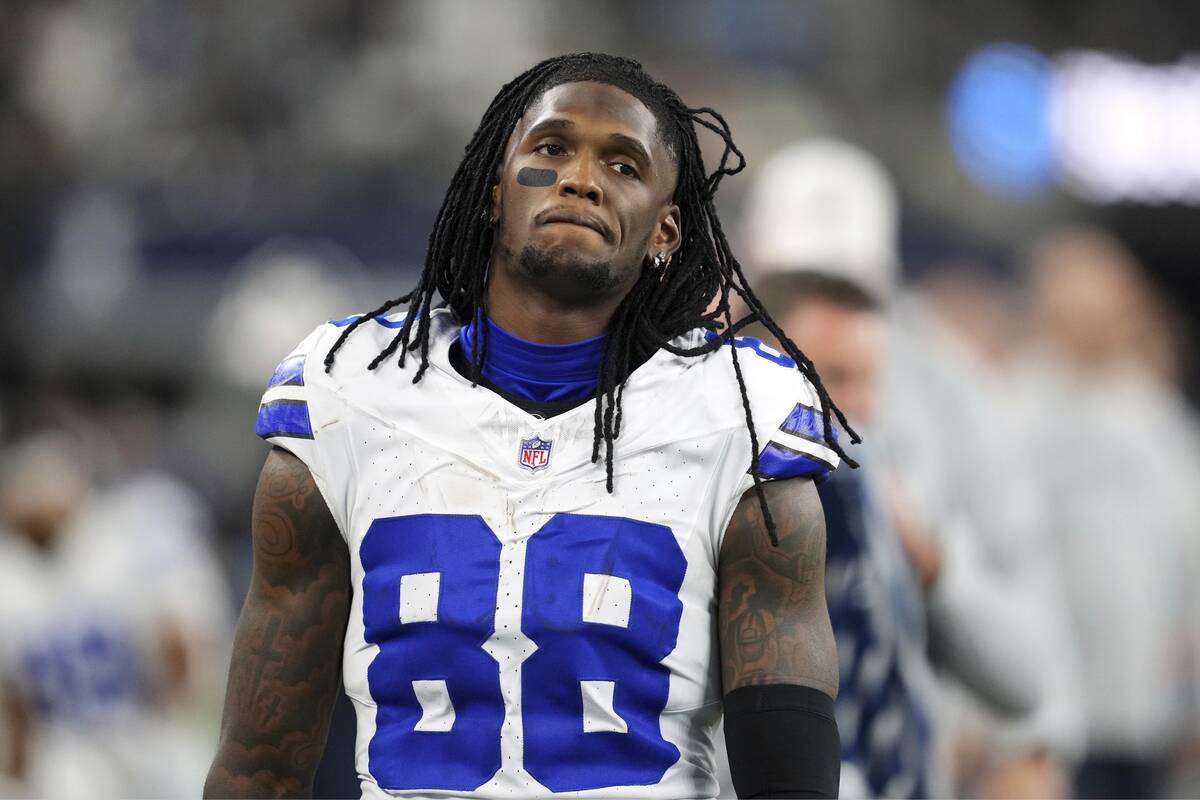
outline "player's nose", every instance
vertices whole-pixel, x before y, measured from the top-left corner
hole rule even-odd
[[[558,192],[560,196],[572,196],[581,197],[596,205],[600,205],[603,200],[603,190],[595,179],[596,175],[595,168],[587,157],[582,155],[572,160],[563,172],[558,185]]]

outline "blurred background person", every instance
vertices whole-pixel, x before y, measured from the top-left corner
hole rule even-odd
[[[1017,593],[1032,597],[1039,624],[1022,633],[1039,641],[1039,660],[1045,683],[1042,701],[1034,713],[998,724],[993,713],[968,692],[950,690],[942,714],[953,733],[947,754],[962,791],[988,798],[1070,796],[1072,770],[1083,754],[1085,742],[1083,697],[1078,684],[1080,666],[1048,510],[1051,500],[1036,470],[1023,467],[1024,461],[1036,448],[1021,410],[1023,385],[1014,366],[1025,342],[1018,301],[1018,288],[1012,277],[977,254],[957,253],[922,269],[906,299],[909,311],[930,347],[947,358],[982,391],[979,398],[1002,447],[998,452],[1008,454],[1008,485],[1020,491],[1006,498],[1025,507],[1026,519],[1037,520],[1033,539],[1018,543],[1033,548],[1021,571]]]
[[[1042,718],[1038,736],[1029,731],[1015,751],[988,757],[1022,775],[1024,790],[1041,797],[1063,794],[1068,763],[1079,747],[1078,705],[1072,701],[1069,634],[1040,527],[1042,504],[1033,476],[1022,468],[1021,450],[1007,432],[1006,411],[989,401],[990,382],[954,342],[937,335],[918,301],[899,287],[897,192],[879,161],[844,141],[814,140],[787,147],[764,165],[747,203],[745,229],[763,294],[777,304],[781,324],[846,396],[846,402],[860,411],[868,442],[862,478],[874,487],[854,502],[871,522],[865,535],[891,556],[891,573],[910,575],[918,619],[928,623],[929,642],[914,623],[902,629],[928,671],[927,657],[976,704],[1000,718]],[[941,778],[940,791],[963,792],[954,764],[959,735],[947,698],[937,704],[926,689],[924,704],[938,736],[925,747],[926,768]],[[840,705],[849,709],[868,702],[869,689],[845,673]],[[866,740],[886,738],[895,720],[863,720]],[[843,651],[862,652],[864,633],[852,627],[841,630]],[[830,514],[830,557],[843,534],[835,514]],[[835,479],[828,489],[831,510],[845,503]],[[885,309],[867,326],[872,300]],[[870,787],[873,794],[894,796],[878,781]],[[892,611],[906,608],[900,596],[892,595]],[[812,287],[825,286],[814,303]]]
[[[1076,776],[1079,797],[1157,797],[1165,795],[1172,766],[1196,737],[1197,630],[1200,578],[1200,455],[1195,414],[1183,401],[1175,382],[1179,373],[1167,315],[1132,254],[1113,237],[1096,228],[1069,228],[1047,234],[1032,247],[1027,267],[1031,341],[1021,368],[1027,394],[1031,466],[1050,497],[1050,531],[1058,548],[1079,649],[1087,716],[1087,754]]]
[[[935,787],[932,721],[936,700],[931,669],[927,658],[923,583],[935,581],[940,567],[936,543],[924,542],[921,563],[909,560],[887,510],[880,467],[869,443],[855,451],[859,470],[838,470],[817,488],[825,511],[827,548],[826,595],[838,648],[841,678],[836,708],[843,753],[841,797],[929,797]],[[853,281],[812,272],[798,272],[772,282],[771,296],[785,315],[776,319],[821,371],[825,386],[859,432],[867,436],[876,417],[880,371],[886,355],[886,322],[876,299]]]
[[[195,714],[211,702],[215,666],[209,654],[220,650],[229,624],[229,608],[222,605],[223,579],[208,548],[206,512],[191,493],[163,474],[145,473],[102,485],[96,481],[83,442],[60,431],[41,431],[12,445],[3,455],[0,502],[4,525],[0,548],[0,677],[9,723],[9,756],[6,769],[27,796],[185,796],[205,773],[203,737],[212,727],[197,724]]]

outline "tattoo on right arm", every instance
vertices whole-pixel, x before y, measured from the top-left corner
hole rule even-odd
[[[351,597],[349,552],[307,468],[298,458],[280,449],[273,449],[262,471],[255,497],[253,517],[254,568],[250,588],[239,620],[226,695],[219,748],[204,788],[204,797],[293,797],[310,795],[314,772],[324,749],[330,716],[339,686],[341,656]]]
[[[752,489],[743,496],[727,528],[720,555],[718,616],[724,692],[745,686],[783,684],[810,686],[836,698],[839,676],[835,642],[826,605],[824,587],[825,539],[824,513],[814,485],[804,478],[767,483],[763,488],[776,523],[778,546],[771,544],[758,499]]]

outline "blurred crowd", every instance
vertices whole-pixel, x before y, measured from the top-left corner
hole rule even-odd
[[[1006,206],[963,186],[929,109],[949,78],[938,71],[993,25],[1036,35],[1062,19],[1030,2],[950,26],[915,0],[884,9],[865,3],[647,3],[635,17],[619,3],[169,2],[5,2],[0,18],[0,289],[8,299],[0,344],[0,796],[196,796],[213,750],[234,615],[247,581],[249,500],[265,450],[252,434],[257,399],[276,362],[320,320],[343,317],[407,289],[450,172],[498,81],[550,53],[594,47],[636,56],[691,103],[716,105],[731,122],[753,169],[719,202],[736,251],[782,330],[806,352],[865,443],[851,450],[862,468],[838,470],[820,489],[828,526],[827,593],[840,656],[843,797],[1151,797],[1200,795],[1200,427],[1184,389],[1194,372],[1188,302],[1093,210],[1052,197]],[[318,794],[354,794],[349,724],[334,731]]]
[[[858,471],[840,469],[822,489],[830,548],[826,588],[843,670],[837,712],[843,740],[843,796],[1118,797],[1192,796],[1195,792],[1200,739],[1199,508],[1200,426],[1179,385],[1183,347],[1172,315],[1133,254],[1103,229],[1080,224],[1050,229],[1018,248],[1007,270],[960,253],[901,280],[896,190],[884,167],[866,151],[838,140],[805,140],[782,151],[765,164],[743,212],[753,273],[775,319],[816,364],[828,389],[864,438]],[[788,223],[819,216],[820,224]]]

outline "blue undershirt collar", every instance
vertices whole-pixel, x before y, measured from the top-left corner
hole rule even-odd
[[[483,366],[483,378],[504,392],[538,402],[586,400],[594,394],[598,384],[598,374],[606,337],[602,335],[569,344],[554,345],[529,342],[504,330],[487,318],[488,336],[486,360]],[[468,363],[472,359],[476,325],[473,321],[460,329],[458,338]]]

